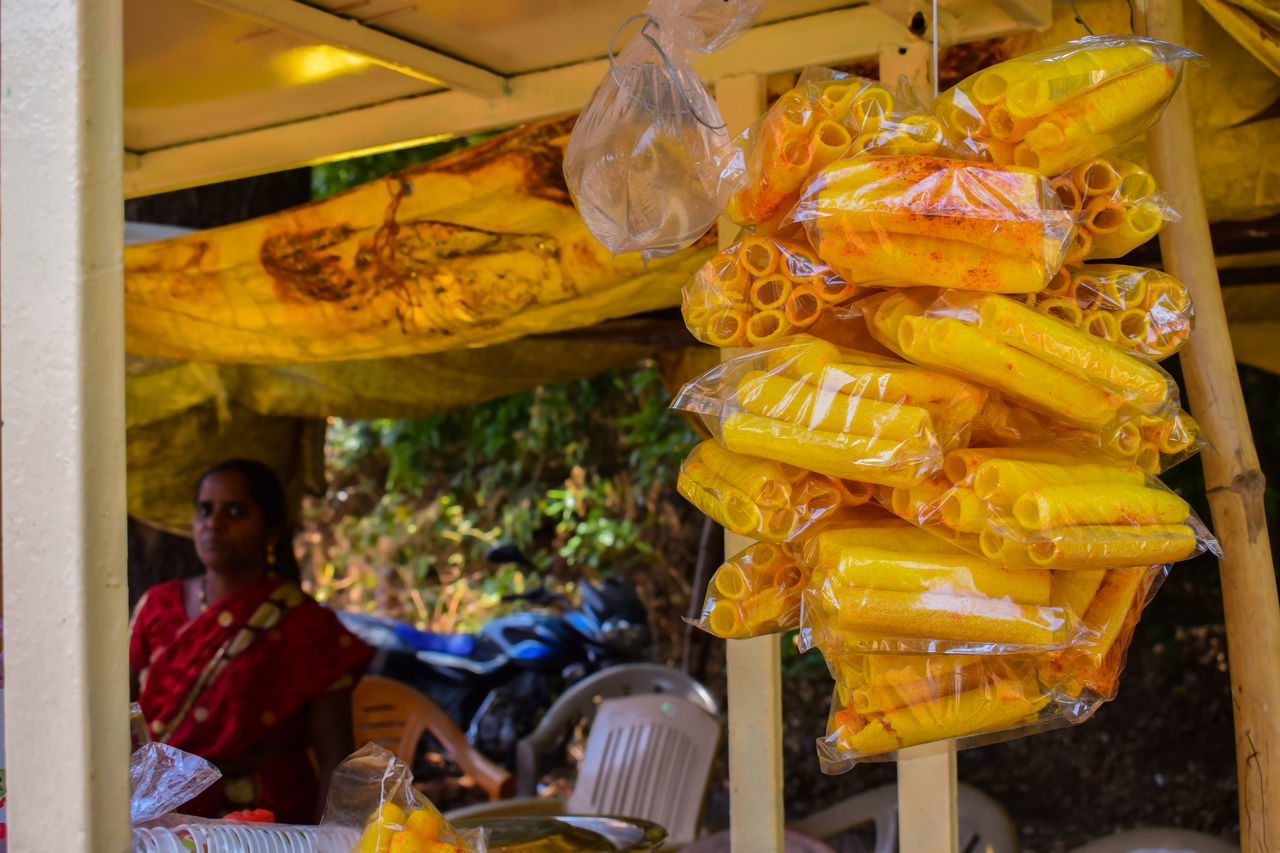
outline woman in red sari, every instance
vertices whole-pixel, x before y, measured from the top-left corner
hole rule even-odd
[[[350,711],[351,689],[370,660],[373,651],[344,629],[333,614],[302,592],[288,531],[283,490],[273,472],[260,462],[238,459],[221,463],[204,474],[197,485],[193,537],[204,575],[156,585],[138,603],[131,628],[130,667],[133,691],[148,722],[152,738],[206,758],[222,770],[222,781],[182,808],[184,812],[214,817],[245,808],[269,808],[281,822],[310,823],[319,816],[330,771],[353,750]]]

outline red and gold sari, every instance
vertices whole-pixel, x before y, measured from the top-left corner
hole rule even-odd
[[[335,615],[304,594],[297,585],[271,577],[230,594],[190,620],[184,606],[182,580],[160,584],[148,591],[137,608],[131,633],[130,666],[141,673],[139,701],[154,739],[206,758],[223,770],[223,780],[182,808],[182,812],[215,817],[245,807],[269,808],[283,822],[312,822],[318,797],[316,773],[308,752],[310,727],[305,713],[310,702],[328,691],[351,686],[368,664],[373,651],[341,626]]]

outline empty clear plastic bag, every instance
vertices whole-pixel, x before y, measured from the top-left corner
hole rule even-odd
[[[589,100],[572,133],[563,164],[566,182],[581,216],[593,236],[614,253],[641,251],[646,259],[670,254],[692,244],[710,228],[725,205],[720,186],[721,159],[730,141],[717,106],[691,65],[691,53],[714,51],[735,39],[752,22],[763,0],[652,0],[644,13],[633,18],[642,22],[638,33],[615,58],[610,49],[610,69]]]

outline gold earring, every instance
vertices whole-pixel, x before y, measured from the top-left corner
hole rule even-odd
[[[273,565],[276,563],[277,559],[274,546],[269,546],[266,555],[266,563],[269,565]]]

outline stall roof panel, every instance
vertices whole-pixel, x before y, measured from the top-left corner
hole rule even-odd
[[[135,196],[415,144],[442,136],[502,128],[579,110],[607,69],[607,49],[623,22],[646,7],[642,0],[203,0],[125,0],[125,100],[126,194]],[[930,0],[874,0],[868,4],[835,0],[767,0],[751,31],[723,50],[698,58],[697,69],[706,80],[748,72],[767,74],[864,58],[922,40],[914,16],[931,12]],[[1049,22],[1052,0],[943,0],[937,27],[943,44],[993,37]]]

